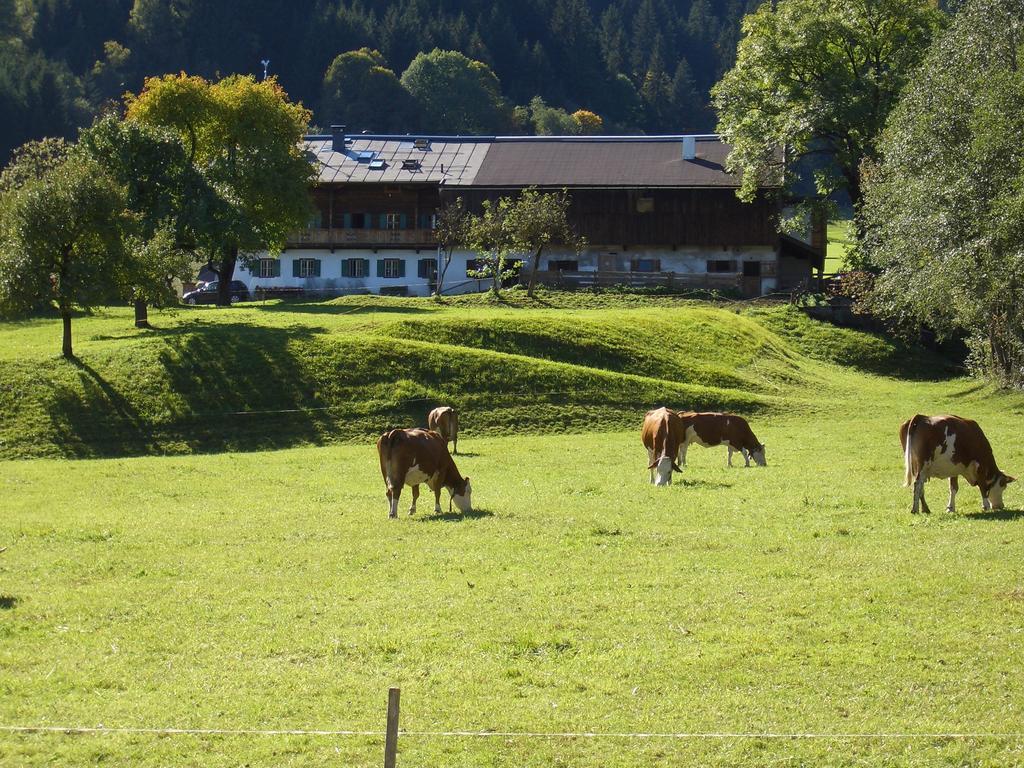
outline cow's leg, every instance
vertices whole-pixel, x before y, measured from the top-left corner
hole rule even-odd
[[[457,454],[458,453],[457,448],[457,433],[456,433],[452,435],[453,449],[453,454]]]
[[[917,514],[919,509],[926,514],[930,514],[930,510],[924,497],[923,490],[926,479],[923,471],[916,476],[914,487],[914,501],[912,513]]]
[[[745,463],[745,467],[749,468],[750,464],[750,459],[749,452],[745,449],[740,448],[740,452],[744,459]]]
[[[991,503],[988,498],[982,490],[982,512],[988,511],[992,508]]]
[[[649,471],[650,475],[650,484],[655,484],[655,469],[652,465],[654,461],[654,451],[648,448],[648,463],[650,467]]]
[[[440,482],[437,487],[432,489],[434,491],[435,499],[435,508],[434,510],[435,514],[440,514],[442,510],[440,503],[441,487]]]
[[[947,507],[947,511],[951,513],[955,513],[955,498],[958,491],[958,478],[955,476],[949,478],[949,501]]]
[[[409,512],[410,515],[415,514],[417,501],[419,494],[419,485],[412,485],[412,500]]]
[[[727,466],[732,468],[732,460],[733,448],[727,444]]]
[[[686,456],[687,452],[688,444],[684,442],[680,447],[678,453],[678,462],[681,467],[686,465]]]
[[[389,483],[387,494],[389,501],[389,518],[398,518],[398,506],[401,490],[401,484],[397,484],[397,485]]]

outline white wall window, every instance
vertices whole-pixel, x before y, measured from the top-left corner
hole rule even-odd
[[[387,278],[398,278],[404,276],[404,260],[387,258],[382,260],[382,277]]]
[[[298,276],[304,278],[317,276],[318,271],[317,266],[317,260],[313,259],[298,259]]]

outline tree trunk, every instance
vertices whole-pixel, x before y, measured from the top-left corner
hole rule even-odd
[[[148,305],[145,300],[137,299],[134,301],[135,321],[135,327],[146,329],[150,328],[148,320]]]
[[[435,288],[435,296],[441,296],[443,285],[447,270],[450,264],[452,256],[450,252],[448,252],[444,261],[440,272],[439,272],[437,284]]]
[[[65,359],[74,359],[72,344],[71,325],[71,314],[69,308],[61,307],[61,315],[63,327],[62,354]]]
[[[529,277],[527,296],[533,299],[536,281],[542,250],[542,248],[538,248],[535,254],[531,268],[530,279]]]
[[[218,291],[217,306],[230,306],[231,302],[231,284],[238,255],[238,249],[236,245],[225,246],[222,255],[218,277]]]

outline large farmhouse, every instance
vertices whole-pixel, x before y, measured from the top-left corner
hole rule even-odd
[[[542,256],[541,281],[568,284],[630,283],[729,288],[751,297],[788,288],[810,278],[812,268],[822,269],[825,238],[820,230],[800,239],[776,232],[777,205],[766,196],[745,204],[734,195],[740,181],[723,168],[730,148],[716,136],[540,137],[347,136],[340,125],[328,136],[308,136],[307,148],[320,168],[314,194],[316,213],[306,229],[293,235],[280,259],[262,258],[237,273],[250,289],[299,288],[324,295],[364,292],[424,296],[433,290],[439,255],[433,228],[435,212],[460,196],[472,211],[486,199],[512,195],[527,187],[569,191],[571,224],[587,242],[581,253],[553,247]],[[467,292],[487,287],[466,273],[474,268],[475,253],[456,250],[445,279],[445,292]]]

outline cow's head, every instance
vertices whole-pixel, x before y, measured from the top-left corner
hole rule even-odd
[[[453,502],[460,512],[460,513],[467,514],[472,512],[471,499],[471,490],[470,477],[461,479],[460,483],[452,487],[451,492]]]
[[[762,443],[749,454],[757,466],[766,466],[765,448],[765,444]]]
[[[1004,508],[1003,493],[1007,485],[1015,481],[1016,479],[999,471],[992,483],[986,491],[986,497],[989,501],[992,508],[998,510]]]
[[[656,475],[655,486],[663,486],[671,484],[672,471],[682,472],[680,468],[669,456],[665,456],[650,465],[648,469],[654,469]]]

